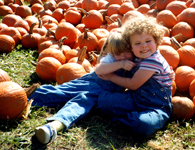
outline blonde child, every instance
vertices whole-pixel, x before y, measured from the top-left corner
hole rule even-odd
[[[75,123],[83,117],[90,112],[90,110],[96,106],[97,100],[101,92],[106,91],[113,91],[123,92],[125,88],[119,86],[111,82],[100,79],[97,75],[104,75],[108,73],[114,72],[119,75],[124,75],[124,71],[129,70],[129,71],[136,65],[131,61],[133,58],[133,53],[126,48],[127,43],[123,38],[122,32],[118,31],[110,34],[107,39],[106,45],[103,47],[108,50],[109,54],[102,59],[96,70],[97,74],[94,72],[87,74],[80,78],[63,84],[55,86],[49,85],[44,85],[39,88],[33,93],[29,99],[34,99],[33,105],[42,106],[48,106],[65,105],[55,115],[47,119],[48,123],[35,129],[35,134],[37,138],[41,143],[46,144],[51,140],[55,140],[58,131],[70,128],[73,123]]]
[[[134,74],[127,77],[123,77],[112,73],[104,75],[98,76],[101,78],[112,82],[125,88],[130,89],[122,93],[105,91],[101,93],[98,99],[97,104],[97,108],[100,112],[105,114],[111,116],[113,120],[121,122],[129,127],[132,131],[142,135],[144,135],[140,137],[147,137],[159,129],[163,127],[170,117],[172,108],[172,81],[169,76],[171,72],[170,67],[167,62],[162,56],[159,51],[158,48],[162,40],[164,33],[161,26],[155,22],[155,18],[139,17],[130,20],[123,25],[124,30],[123,34],[127,41],[130,45],[131,49],[135,56],[136,67],[131,70]]]

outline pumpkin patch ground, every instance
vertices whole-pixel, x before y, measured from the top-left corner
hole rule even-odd
[[[98,149],[102,150],[109,149],[123,150],[130,149],[195,149],[195,93],[195,47],[194,40],[195,36],[194,32],[195,28],[195,13],[194,2],[190,0],[173,1],[173,0],[74,0],[0,0],[0,97],[0,149],[80,149],[84,150],[93,149]],[[46,119],[56,113],[62,106],[52,108],[31,106],[26,100],[25,88],[26,89],[35,83],[40,85],[47,84],[57,85],[70,80],[81,76],[91,70],[90,69],[96,65],[100,50],[109,32],[114,32],[128,19],[146,14],[155,17],[159,23],[163,24],[163,28],[166,32],[162,43],[159,47],[160,51],[170,65],[172,65],[175,72],[175,78],[173,86],[173,113],[170,119],[164,127],[151,135],[148,139],[142,140],[131,133],[129,129],[118,123],[114,123],[109,119],[96,112],[92,112],[65,132],[60,132],[56,140],[47,145],[43,145],[38,142],[34,135],[35,128],[46,123]],[[24,118],[23,113],[28,110],[29,115]],[[85,47],[85,52],[80,50]],[[65,69],[67,73],[63,74]]]

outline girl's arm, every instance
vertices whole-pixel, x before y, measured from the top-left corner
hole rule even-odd
[[[107,80],[111,81],[116,84],[125,88],[127,88],[131,90],[135,90],[142,86],[155,72],[156,71],[154,71],[139,69],[133,76],[132,78],[122,77],[112,73],[113,74],[111,74],[100,76],[99,77],[105,80]]]
[[[135,63],[131,62],[133,61],[125,60],[121,60],[123,61],[118,61],[111,63],[103,63],[103,62],[97,65],[95,69],[95,73],[98,75],[103,75],[111,73],[122,68],[129,71],[135,66]]]

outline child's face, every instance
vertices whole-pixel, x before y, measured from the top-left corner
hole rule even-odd
[[[133,60],[134,56],[132,51],[127,51],[123,53],[122,53],[119,55],[114,55],[114,56],[117,61],[124,60]]]
[[[135,56],[139,58],[147,58],[153,54],[155,52],[157,47],[156,48],[156,43],[152,35],[144,33],[140,34],[136,34],[138,33],[135,34],[130,37],[130,38],[132,50]]]

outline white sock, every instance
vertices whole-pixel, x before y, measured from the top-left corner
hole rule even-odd
[[[48,123],[50,124],[55,128],[57,132],[63,130],[65,127],[65,125],[61,122],[57,120],[53,121]]]

